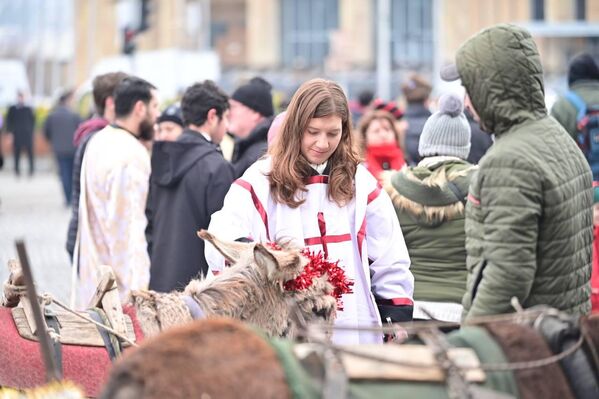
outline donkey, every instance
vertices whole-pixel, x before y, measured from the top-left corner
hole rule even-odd
[[[423,366],[410,366],[421,359],[398,356],[400,366],[392,377],[388,371],[393,369],[389,353],[399,354],[396,344],[372,345],[361,351],[354,347],[336,347],[333,352],[325,345],[294,343],[266,337],[235,320],[216,318],[194,322],[171,330],[146,342],[128,353],[115,365],[102,394],[101,399],[218,398],[240,397],[249,398],[330,397],[407,397],[411,398],[454,397],[536,399],[593,399],[598,397],[599,367],[599,316],[578,319],[551,311],[535,315],[535,310],[527,310],[520,322],[517,314],[510,319],[468,326],[441,337],[440,341],[451,347],[471,348],[487,370],[484,380],[466,382],[464,369],[457,375],[446,377],[443,381],[423,378]],[[580,335],[585,337],[584,344],[560,361],[551,357],[571,347]],[[430,332],[430,324],[416,323],[410,328],[413,333]],[[367,368],[380,372],[380,378],[365,378],[362,371]],[[338,359],[343,364],[355,365],[340,373]],[[437,344],[429,353],[442,353],[443,349]],[[410,347],[422,345],[421,341],[409,341],[406,346]],[[438,367],[448,367],[447,362],[440,357]],[[343,359],[346,350],[351,352],[351,359]],[[544,323],[551,327],[549,336]],[[372,364],[378,359],[380,368]],[[557,349],[558,340],[564,345]]]
[[[318,321],[332,324],[336,315],[337,301],[333,294],[334,287],[328,282],[326,274],[315,278],[307,289],[290,291],[285,289],[285,283],[296,278],[309,262],[300,249],[287,244],[273,246],[256,243],[223,242],[205,230],[198,235],[214,245],[232,265],[212,278],[191,281],[183,292],[161,293],[150,291],[133,291],[129,303],[122,308],[132,319],[138,340],[154,336],[177,325],[193,321],[192,314],[210,318],[214,316],[226,316],[254,325],[270,336],[285,336],[295,339],[299,331],[291,320],[309,323]],[[8,289],[23,284],[19,269],[12,263],[11,275],[5,289],[4,307],[0,306],[0,320],[5,329],[3,338],[10,337],[0,341],[0,363],[11,362],[14,367],[0,372],[0,386],[22,388],[40,385],[44,379],[43,367],[37,351],[31,346],[35,343],[21,338],[11,320],[9,307],[18,304],[20,290]],[[98,392],[104,377],[111,364],[104,348],[63,345],[64,377],[81,385],[89,396],[95,396]],[[17,348],[23,348],[28,362],[22,365],[18,364]],[[7,354],[11,354],[8,359],[1,358]]]
[[[282,249],[277,249],[258,243],[224,242],[217,238],[207,231],[203,230],[197,234],[203,239],[213,244],[232,266],[226,268],[214,278],[192,280],[182,292],[166,293],[158,293],[150,291],[132,291],[131,300],[145,336],[152,336],[170,327],[191,321],[192,317],[187,297],[192,299],[199,307],[204,316],[224,316],[244,321],[260,328],[270,336],[284,336],[294,339],[298,333],[297,324],[290,321],[295,320],[307,324],[317,321],[332,323],[336,315],[337,302],[332,295],[333,287],[327,280],[327,275],[315,278],[310,287],[301,291],[288,291],[284,289],[284,283],[293,279],[301,273],[308,262],[299,249],[288,243],[276,246]]]
[[[111,371],[111,376],[100,397],[104,399],[125,399],[144,398],[148,399],[175,398],[234,398],[238,397],[271,399],[290,398],[291,394],[284,369],[273,347],[262,337],[254,331],[234,320],[221,318],[198,321],[174,328],[156,337],[149,339],[140,347],[126,353]]]

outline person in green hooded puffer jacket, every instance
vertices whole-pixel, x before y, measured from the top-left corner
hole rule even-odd
[[[590,297],[591,258],[593,234],[592,227],[593,194],[591,170],[583,154],[561,125],[547,113],[544,98],[543,73],[538,49],[529,32],[515,25],[501,24],[486,29],[469,39],[458,49],[455,64],[444,67],[440,76],[445,80],[461,80],[467,94],[465,103],[476,116],[483,130],[495,133],[495,143],[481,160],[471,182],[466,209],[467,288],[463,300],[465,322],[475,317],[514,311],[513,297],[525,308],[537,305],[548,305],[574,315],[588,314],[591,308]]]
[[[459,323],[462,312],[461,301],[466,289],[466,257],[464,223],[464,208],[471,176],[477,167],[466,161],[471,148],[471,130],[469,122],[463,112],[463,103],[460,97],[450,94],[439,97],[439,110],[427,119],[420,136],[418,150],[421,160],[417,165],[384,175],[384,186],[394,205],[411,259],[411,271],[415,278],[414,295],[414,319],[434,319]]]

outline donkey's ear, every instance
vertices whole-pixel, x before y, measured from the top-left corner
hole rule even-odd
[[[254,248],[254,259],[257,265],[267,272],[267,274],[270,278],[279,268],[279,264],[277,260],[273,255],[264,245],[257,243]]]
[[[225,258],[229,263],[234,264],[239,260],[244,252],[251,250],[255,243],[246,243],[233,241],[227,242],[221,240],[217,238],[211,233],[203,229],[199,231],[198,230],[197,235],[204,240],[212,244]]]

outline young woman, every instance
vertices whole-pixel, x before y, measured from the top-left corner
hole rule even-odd
[[[412,318],[413,277],[409,270],[410,260],[397,218],[388,195],[380,189],[375,178],[359,163],[359,155],[354,151],[348,102],[340,86],[333,82],[315,78],[303,84],[295,94],[289,106],[282,127],[267,156],[256,162],[232,186],[225,199],[223,209],[212,216],[209,230],[220,237],[232,239],[249,239],[262,242],[286,239],[316,251],[322,251],[329,260],[337,261],[354,284],[352,293],[343,296],[343,309],[337,313],[336,326],[365,326],[380,325],[382,321],[406,321]],[[332,337],[335,343],[365,343],[380,342],[383,335],[359,331],[337,330]],[[224,260],[214,248],[206,244],[206,258],[213,272],[224,268]]]
[[[365,165],[370,172],[378,179],[383,171],[390,170],[399,170],[405,165],[405,161],[403,151],[400,144],[401,140],[399,131],[397,127],[395,119],[391,113],[383,110],[373,110],[364,116],[360,122],[359,131],[362,144],[362,148],[366,159]]]

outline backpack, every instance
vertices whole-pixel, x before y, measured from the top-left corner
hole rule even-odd
[[[591,105],[588,106],[580,96],[573,91],[569,91],[566,95],[566,99],[574,106],[577,111],[577,130],[578,134],[577,139],[578,144],[588,161],[593,173],[593,180],[599,180],[599,104]]]

